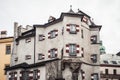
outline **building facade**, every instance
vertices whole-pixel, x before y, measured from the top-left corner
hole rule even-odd
[[[99,62],[101,62],[100,66],[100,70],[101,80],[120,80],[120,56],[119,56],[115,54],[103,54],[99,57],[101,57],[101,61]]]
[[[2,33],[6,31],[1,31],[1,33],[0,37],[1,35],[0,40],[0,80],[6,80],[6,71],[4,71],[5,68],[10,66],[10,55],[11,57],[10,53],[11,54],[13,39],[13,37],[4,37],[6,36],[1,34],[4,34]]]
[[[13,51],[11,59],[11,66],[8,68],[6,68],[7,74],[7,80],[58,80],[100,80],[100,66],[99,68],[100,62],[100,49],[99,51],[100,45],[100,37],[99,33],[101,28],[101,25],[97,25],[92,22],[90,16],[83,12],[79,10],[77,11],[79,12],[74,12],[71,8],[70,11],[65,13],[61,13],[60,17],[57,19],[51,16],[50,17],[48,21],[49,22],[42,25],[40,25],[26,26],[26,28],[22,28],[24,27],[18,25],[18,23],[14,23],[14,44]]]

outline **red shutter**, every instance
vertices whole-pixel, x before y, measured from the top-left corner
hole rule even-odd
[[[70,24],[67,24],[66,27],[66,31],[70,31]]]
[[[38,80],[40,77],[40,70],[38,68],[37,72]]]
[[[66,44],[66,53],[69,53],[69,44]]]
[[[94,80],[94,74],[91,74],[91,80]]]
[[[48,58],[50,58],[50,49],[48,52]]]
[[[22,71],[20,71],[20,76],[19,74],[20,80],[22,80]]]
[[[79,25],[76,25],[76,31],[79,32]]]
[[[55,32],[55,36],[58,36],[58,30],[54,30]]]
[[[55,51],[55,57],[57,57],[58,52],[56,48]]]
[[[76,45],[76,53],[79,53],[79,45]]]
[[[45,40],[45,36],[43,34],[43,40]]]
[[[14,80],[17,80],[17,72],[14,72]]]
[[[32,80],[33,78],[33,71],[29,71],[29,79]]]
[[[42,59],[46,58],[45,57],[44,53],[43,55],[42,53]]]
[[[81,69],[82,73],[82,80],[85,80],[85,72],[82,70]]]
[[[88,21],[87,17],[84,16],[82,20],[83,22],[88,23]]]
[[[12,73],[10,71],[9,76],[9,80],[10,80],[11,76]]]
[[[48,39],[50,39],[50,36],[51,32],[49,32],[48,35]]]

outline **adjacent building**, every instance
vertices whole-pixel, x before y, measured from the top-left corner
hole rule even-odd
[[[0,34],[0,80],[6,80],[6,71],[4,71],[4,67],[5,68],[10,66],[10,59],[11,55],[10,55],[12,50],[13,38],[14,37],[6,37],[6,33],[8,32],[5,31],[1,31]]]
[[[100,49],[100,37],[99,33],[101,29],[102,25],[97,25],[92,21],[90,16],[83,12],[79,10],[77,11],[79,12],[75,12],[71,9],[70,8],[69,12],[61,13],[60,17],[57,19],[52,16],[49,17],[48,23],[46,23],[42,25],[36,24],[32,26],[27,25],[25,29],[22,26],[15,22],[14,25],[14,44],[13,51],[11,55],[11,63],[10,67],[5,69],[7,72],[7,80],[100,80],[100,52],[99,47]]]
[[[115,54],[103,54],[99,57],[101,58],[100,61],[101,59],[100,63],[101,62],[100,66],[100,70],[101,80],[120,80],[120,56],[119,56]]]

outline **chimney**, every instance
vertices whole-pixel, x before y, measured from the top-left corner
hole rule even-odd
[[[2,31],[0,32],[1,38],[5,38],[7,35],[7,31]]]

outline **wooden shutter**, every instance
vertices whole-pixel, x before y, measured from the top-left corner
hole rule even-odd
[[[82,80],[85,80],[85,72],[82,70],[81,69]]]
[[[37,74],[39,80],[40,77],[40,71],[41,70],[37,69]]]
[[[9,76],[9,80],[11,79],[11,75],[12,73],[10,71]]]
[[[58,36],[58,30],[54,30],[55,32],[55,36]]]
[[[58,52],[56,48],[55,49],[55,57],[57,57]]]
[[[69,53],[69,44],[66,44],[66,53]]]
[[[14,72],[14,80],[17,80],[17,72]]]
[[[29,79],[32,80],[33,78],[33,71],[29,71]]]
[[[18,76],[20,76],[20,80],[22,80],[23,76],[22,78],[23,71],[20,71],[20,75]]]
[[[42,59],[46,58],[45,57],[44,53],[43,55],[42,53]]]
[[[88,23],[88,18],[85,16],[83,16],[82,20],[83,22]]]
[[[76,25],[76,31],[79,32],[79,25]]]
[[[76,53],[79,53],[79,45],[76,45]]]
[[[52,38],[51,37],[50,35],[51,33],[50,31],[48,34],[48,39]]]
[[[91,80],[94,80],[94,74],[91,74]]]
[[[66,27],[66,31],[70,31],[70,24],[67,24]]]
[[[50,50],[48,50],[48,58],[52,57],[50,55]]]
[[[43,34],[43,40],[45,40],[45,36]]]

